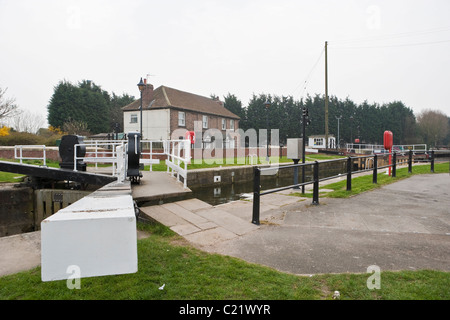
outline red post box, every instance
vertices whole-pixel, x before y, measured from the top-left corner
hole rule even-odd
[[[191,144],[194,144],[195,142],[195,132],[193,131],[187,131],[185,135],[186,140],[190,140]]]

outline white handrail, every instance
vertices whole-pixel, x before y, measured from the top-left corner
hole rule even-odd
[[[177,176],[177,180],[180,181],[180,177],[183,177],[184,182],[184,187],[187,187],[187,166],[191,160],[190,140],[141,140],[141,144],[150,143],[150,152],[143,152],[141,149],[141,156],[140,163],[145,164],[150,164],[150,169],[152,172],[152,165],[160,162],[159,158],[154,160],[153,156],[166,156],[167,172]],[[77,160],[81,160],[95,164],[105,162],[113,164],[113,175],[121,179],[123,172],[123,167],[127,167],[126,160],[120,158],[126,158],[126,152],[128,145],[125,140],[118,141],[115,140],[111,141],[95,141],[88,143],[78,144],[74,145],[74,171],[77,171]],[[90,151],[86,150],[86,153],[93,154],[93,157],[81,157],[77,156],[77,146],[93,147],[95,151]],[[163,152],[154,152],[153,143],[158,143],[162,144]],[[113,147],[111,151],[99,150],[100,145],[107,148],[109,146]],[[99,154],[110,155],[109,157],[99,157]],[[136,146],[135,151],[137,153],[137,135],[135,141]],[[183,150],[183,156],[181,156],[181,150]],[[149,156],[149,158],[144,158],[144,156]],[[115,170],[117,165],[117,173]]]
[[[346,145],[347,152],[350,152],[352,150],[357,150],[360,154],[362,150],[363,151],[369,151],[372,153],[376,152],[374,151],[379,151],[381,153],[385,153],[389,152],[385,150],[383,145],[366,144],[362,143],[363,144],[356,144],[350,143]],[[404,152],[408,152],[410,149],[414,152],[426,152],[427,150],[427,145],[425,144],[412,144],[408,145],[394,145],[393,147],[393,151]]]
[[[167,172],[172,174],[172,177],[176,172],[177,176],[177,180],[180,181],[180,175],[184,180],[184,187],[187,188],[187,166],[191,159],[190,152],[190,144],[191,144],[190,140],[171,140],[167,142],[169,144],[167,152],[168,159],[166,161],[167,168]],[[181,149],[182,147],[184,151],[183,154],[184,157],[180,157]],[[184,168],[180,167],[180,162],[184,162]]]
[[[21,165],[23,162],[23,160],[43,160],[43,165],[46,166],[46,146],[44,145],[16,145],[14,148],[14,155],[15,159],[19,159]],[[41,157],[29,157],[23,156],[23,149],[25,148],[42,148],[43,150],[43,156]],[[21,155],[17,156],[17,152],[18,148],[20,152],[20,154]]]

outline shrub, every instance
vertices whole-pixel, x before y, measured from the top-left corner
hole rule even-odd
[[[0,145],[4,146],[27,145],[44,145],[46,139],[37,135],[29,133],[23,132],[9,132],[11,133],[7,136],[0,137]]]
[[[0,137],[8,136],[10,133],[10,128],[5,126],[3,127],[1,127],[0,130]]]

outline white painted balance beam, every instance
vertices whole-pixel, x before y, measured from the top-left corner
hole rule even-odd
[[[136,218],[131,189],[123,188],[122,184],[113,183],[63,209],[41,222],[41,275],[42,281],[47,281],[133,273],[137,272],[137,247]],[[74,269],[80,273],[74,278]],[[114,184],[119,185],[115,189]]]

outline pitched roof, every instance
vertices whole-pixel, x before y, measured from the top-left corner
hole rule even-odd
[[[153,100],[147,105],[143,105],[143,110],[148,110],[168,108],[173,108],[190,111],[226,117],[235,119],[239,119],[241,118],[224,107],[222,103],[213,99],[190,93],[164,86],[161,86],[153,91]],[[140,98],[132,103],[122,108],[123,111],[134,111],[139,110],[140,104]]]

